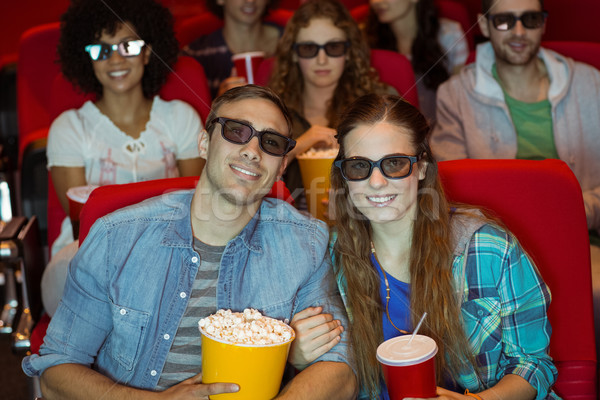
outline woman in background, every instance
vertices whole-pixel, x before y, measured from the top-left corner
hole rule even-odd
[[[370,51],[358,26],[344,5],[336,0],[309,0],[298,8],[288,23],[277,49],[275,65],[271,78],[270,85],[281,97],[292,114],[293,120],[292,137],[297,141],[297,145],[288,155],[289,163],[284,179],[293,196],[302,198],[303,188],[298,165],[294,157],[313,147],[335,147],[335,129],[341,111],[355,99],[365,94],[373,92],[381,93],[389,90],[387,86],[379,81],[378,73],[370,66]]]
[[[95,100],[86,102],[82,107],[64,112],[52,124],[49,131],[47,151],[48,165],[56,192],[63,208],[68,215],[67,190],[71,187],[134,182],[155,179],[200,174],[204,161],[198,156],[197,139],[203,127],[199,116],[192,107],[181,101],[164,101],[157,95],[177,58],[178,45],[173,32],[171,13],[153,0],[80,0],[72,3],[61,19],[61,32],[58,53],[63,75],[85,94],[94,94]],[[42,293],[46,310],[51,315],[56,308],[63,289],[67,265],[79,244],[73,240],[70,220],[66,218],[59,237],[53,245],[51,262],[46,269],[42,286]]]
[[[466,62],[469,52],[465,35],[459,23],[445,18],[439,18],[434,0],[370,0],[371,9],[366,26],[366,33],[369,45],[373,48],[397,51],[411,59],[417,82],[420,109],[430,122],[435,120],[436,92],[439,85],[449,78],[451,74],[459,70]]]

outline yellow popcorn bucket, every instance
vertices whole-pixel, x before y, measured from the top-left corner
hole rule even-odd
[[[201,335],[202,357],[202,377],[203,383],[225,382],[238,384],[240,388],[239,392],[211,395],[209,399],[238,400],[268,400],[276,397],[279,391],[291,343],[295,337],[293,330],[291,339],[283,343],[267,345],[232,344],[210,336],[200,329]]]
[[[327,207],[322,204],[322,200],[328,197],[328,193],[330,186],[330,179],[331,169],[335,156],[330,158],[315,158],[299,155],[297,158],[299,165],[303,183],[306,195],[307,207],[311,215],[328,223],[331,222],[324,216],[324,212],[327,211]]]

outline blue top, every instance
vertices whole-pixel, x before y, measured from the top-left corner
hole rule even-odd
[[[383,273],[380,265],[372,253],[371,256],[371,262],[379,274],[380,280],[380,296],[383,307],[382,320],[384,341],[403,334],[391,324],[390,319],[397,328],[411,333],[412,328],[410,316],[410,284],[401,281],[395,278],[388,273],[386,274],[390,290],[390,299],[388,304],[389,318],[386,312],[386,287]]]
[[[180,321],[187,306],[200,261],[198,253],[194,251],[190,211],[193,189],[168,193],[105,216],[96,222],[70,265],[63,297],[49,327],[39,355],[32,355],[23,359],[23,369],[28,376],[38,376],[49,367],[65,363],[76,363],[90,367],[123,385],[150,390],[155,389]],[[255,216],[237,236],[228,242],[222,256],[217,286],[217,308],[237,311],[252,307],[273,318],[291,320],[295,313],[310,306],[323,306],[324,312],[331,313],[347,327],[347,318],[333,278],[330,257],[327,249],[328,232],[324,223],[303,216],[287,203],[274,199],[265,199]],[[316,361],[348,362],[347,335],[342,335],[342,341]]]

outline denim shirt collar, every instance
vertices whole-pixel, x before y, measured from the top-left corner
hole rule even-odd
[[[171,221],[166,229],[161,242],[161,245],[169,247],[189,247],[193,241],[193,235],[191,221],[191,203],[193,198],[194,190],[189,190],[182,203],[173,200],[172,211],[164,218]],[[261,236],[262,236],[259,222],[263,212],[263,208],[267,207],[264,199],[259,209],[238,235],[231,239],[228,244],[237,241],[241,241],[248,250],[258,253],[262,253]],[[165,201],[169,201],[168,197]]]

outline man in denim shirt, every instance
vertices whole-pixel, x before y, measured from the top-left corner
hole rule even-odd
[[[42,391],[46,399],[86,399],[99,398],[122,399],[207,399],[208,395],[238,391],[236,383],[203,384],[199,366],[200,356],[185,358],[200,345],[198,338],[176,355],[173,350],[183,338],[199,335],[198,329],[180,329],[189,319],[189,309],[212,295],[198,295],[197,284],[211,281],[202,277],[206,253],[196,250],[203,246],[219,252],[212,294],[213,309],[231,309],[237,312],[251,306],[274,318],[289,319],[304,308],[318,306],[345,325],[347,320],[333,279],[327,250],[328,232],[323,223],[300,215],[287,202],[262,198],[286,167],[286,153],[294,146],[290,136],[290,120],[284,105],[269,89],[250,85],[230,90],[214,101],[206,129],[199,139],[200,154],[208,160],[195,190],[170,193],[115,212],[97,221],[70,266],[64,294],[58,309],[52,320],[39,355],[25,357],[22,368],[30,376],[41,375]],[[298,374],[280,394],[280,398],[352,398],[356,391],[356,378],[348,362],[347,339],[343,336],[341,342]],[[182,361],[187,369],[165,374],[166,365],[175,365]]]

